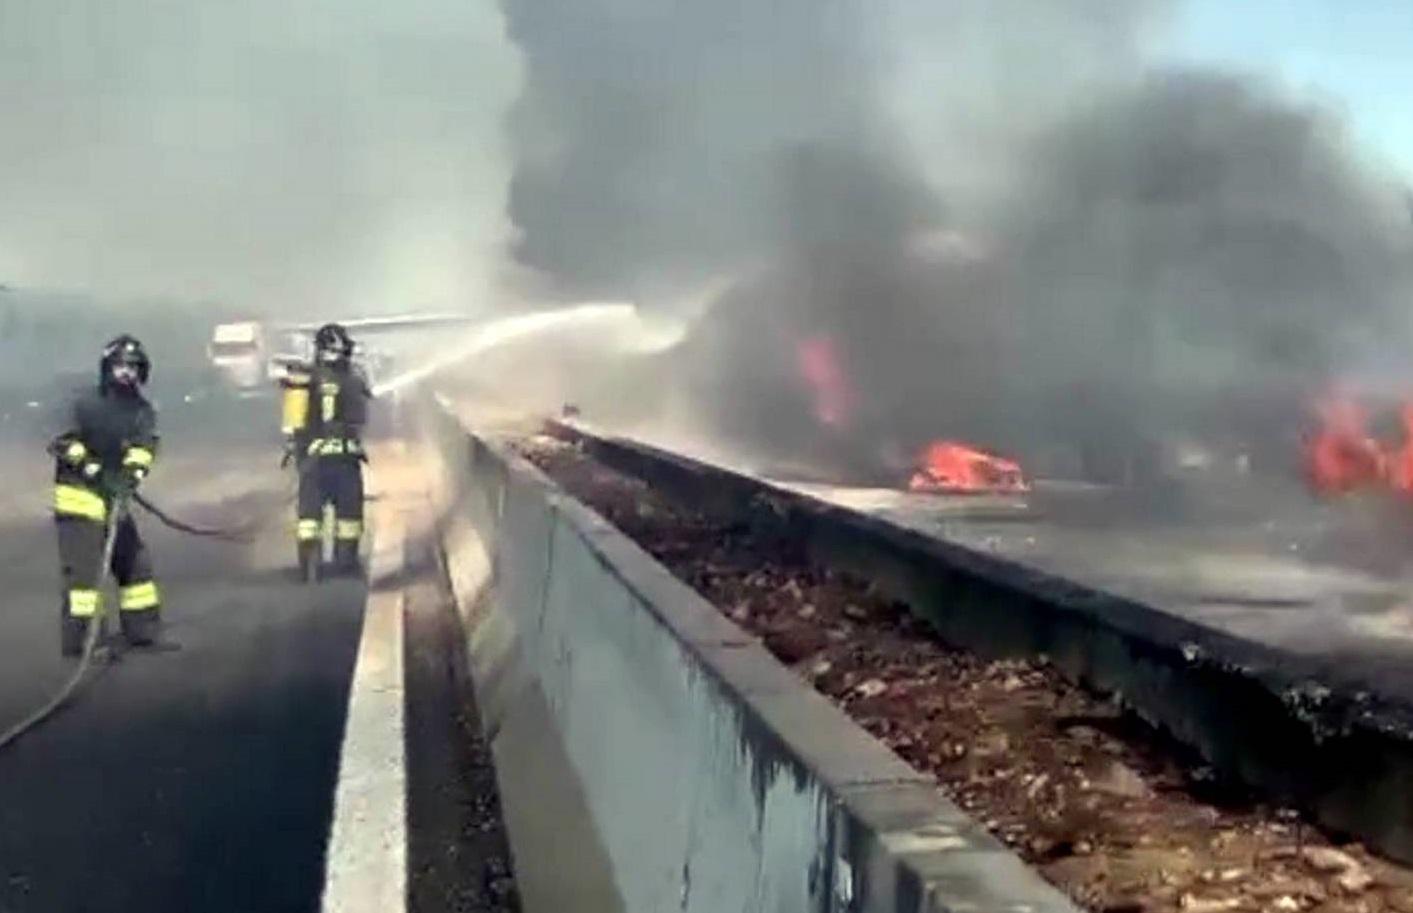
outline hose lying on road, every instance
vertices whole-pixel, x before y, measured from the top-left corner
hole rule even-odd
[[[115,498],[106,533],[102,556],[97,577],[101,586],[110,571],[118,526],[129,510],[129,497],[160,522],[171,529],[195,536],[239,543],[252,541],[261,524],[256,521],[241,527],[202,527],[187,523],[171,516],[137,492]],[[103,615],[101,610],[88,618],[81,654],[77,665],[67,681],[48,701],[18,723],[0,734],[0,751],[48,719],[74,696],[90,669],[103,625]]]
[[[46,703],[0,735],[0,749],[4,749],[48,719],[73,696],[86,676],[96,650],[100,631],[103,627],[103,614],[101,608],[88,618],[82,650],[78,663],[68,680]],[[117,530],[128,508],[124,499],[117,499],[113,505],[106,534],[98,577],[100,583],[105,580],[111,566]]]
[[[258,523],[252,523],[242,527],[202,527],[187,523],[170,516],[139,493],[133,493],[133,499],[145,510],[164,525],[174,530],[195,536],[233,542],[251,542],[258,529]]]
[[[116,539],[116,531],[129,510],[129,497],[160,522],[171,529],[195,536],[231,542],[249,542],[260,528],[258,522],[235,528],[203,527],[187,523],[171,516],[136,491],[129,495],[120,495],[113,503],[97,577],[101,586],[110,571]],[[103,615],[101,610],[88,618],[82,649],[78,663],[67,681],[47,702],[0,735],[0,751],[48,719],[74,696],[90,669],[103,625]]]

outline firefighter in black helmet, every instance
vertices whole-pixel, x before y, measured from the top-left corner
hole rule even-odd
[[[69,427],[49,445],[56,464],[54,503],[64,594],[61,616],[61,649],[66,656],[80,653],[86,625],[101,610],[101,561],[115,497],[135,491],[153,466],[158,440],[154,410],[141,391],[150,377],[151,363],[140,341],[127,334],[114,339],[103,348],[97,387],[74,401]],[[121,630],[129,642],[138,646],[154,644],[159,630],[161,600],[146,547],[130,514],[116,518],[111,568],[119,586],[119,613]]]
[[[334,567],[340,572],[353,575],[359,568],[358,552],[363,530],[364,491],[361,466],[366,459],[362,438],[371,393],[366,378],[352,362],[354,344],[344,327],[332,322],[318,329],[314,339],[315,361],[305,369],[292,371],[285,381],[282,417],[288,455],[294,458],[299,469],[298,516],[296,531],[298,562],[307,580],[317,576],[324,535],[323,513],[326,504],[333,504]]]

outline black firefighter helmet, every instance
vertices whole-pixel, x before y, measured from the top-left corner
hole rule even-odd
[[[104,346],[100,363],[100,384],[106,387],[116,382],[114,369],[120,365],[134,370],[138,384],[146,385],[150,379],[151,365],[150,360],[142,343],[132,335],[125,333],[113,339]]]
[[[327,323],[318,329],[314,338],[316,356],[319,361],[340,361],[350,359],[354,350],[354,344],[346,329],[338,323]]]

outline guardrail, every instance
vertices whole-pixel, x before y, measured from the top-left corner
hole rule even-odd
[[[500,773],[507,824],[527,909],[662,911],[944,911],[961,909],[1075,913],[1071,904],[938,792],[930,778],[920,775],[777,662],[764,648],[617,531],[499,443],[463,432],[444,415],[430,414],[427,428],[441,467],[442,533],[447,564],[468,638],[470,664]],[[544,879],[525,868],[567,864],[542,858],[528,804],[572,827],[588,819],[592,845],[576,849],[598,861],[582,881],[601,896],[589,901],[572,885],[536,887]],[[536,757],[556,759],[567,798],[538,792],[521,774],[528,759],[512,745],[530,728],[541,741]]]

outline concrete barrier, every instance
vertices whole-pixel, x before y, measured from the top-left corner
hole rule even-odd
[[[1372,693],[1353,670],[1332,672],[1314,660],[1215,631],[1139,603],[772,485],[765,481],[635,442],[601,435],[581,426],[551,422],[550,432],[583,445],[601,462],[638,477],[726,521],[753,524],[759,533],[804,543],[815,560],[870,581],[931,624],[945,641],[990,658],[1044,656],[1074,681],[1119,698],[1149,722],[1198,752],[1215,770],[1287,804],[1303,808],[1329,828],[1352,835],[1398,859],[1413,862],[1413,809],[1406,800],[1413,787],[1413,706],[1397,695]]]
[[[786,670],[762,647],[613,528],[497,443],[468,435],[431,411],[426,426],[440,464],[445,555],[465,627],[478,696],[498,764],[510,838],[527,910],[660,911],[1012,911],[1016,913],[1075,913],[1069,902],[941,796],[934,786]],[[546,818],[580,831],[590,863],[548,858]],[[523,769],[547,758],[553,776],[535,781]],[[556,868],[566,865],[584,869],[567,875]]]

